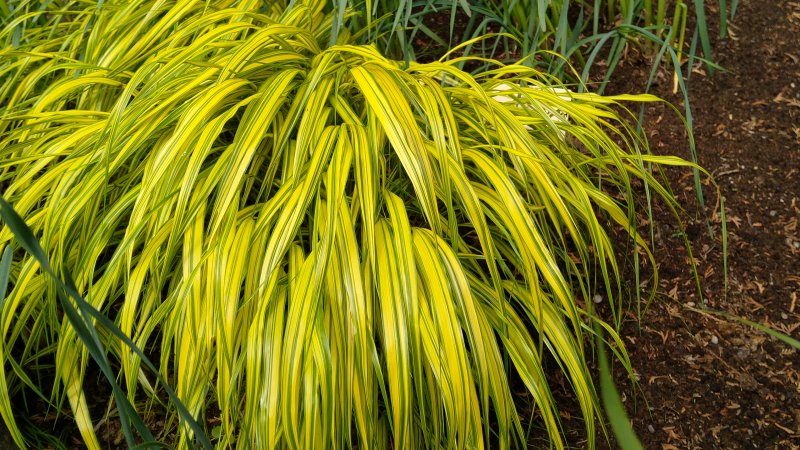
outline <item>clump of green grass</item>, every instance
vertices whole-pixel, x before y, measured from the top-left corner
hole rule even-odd
[[[583,82],[600,58],[604,61],[606,76],[601,87],[605,85],[630,44],[639,44],[654,56],[658,54],[656,66],[660,65],[664,52],[670,53],[663,62],[668,66],[679,60],[673,71],[680,75],[684,45],[689,49],[690,68],[701,50],[710,72],[716,68],[710,38],[712,31],[707,20],[708,3],[703,0],[669,2],[665,0],[498,0],[472,1],[432,0],[334,0],[330,6],[334,19],[333,36],[348,30],[363,42],[377,42],[381,50],[408,61],[415,59],[415,41],[421,39],[437,43],[445,49],[454,43],[463,42],[495,32],[502,32],[475,48],[471,45],[465,48],[480,56],[494,57],[515,55],[525,57],[526,64],[534,65],[560,77],[571,76],[566,60],[573,60],[583,72]],[[719,2],[719,37],[727,37],[727,22],[736,14],[738,0]],[[449,25],[431,27],[431,14],[449,14]],[[467,22],[456,27],[456,19]],[[687,29],[688,23],[693,24],[694,30]]]
[[[12,15],[0,36],[0,187],[42,246],[32,254],[14,253],[8,264],[8,292],[2,304],[0,413],[19,445],[25,446],[10,395],[22,391],[59,405],[65,398],[88,448],[100,448],[86,396],[93,392],[85,378],[90,359],[115,361],[123,393],[114,403],[122,410],[142,393],[151,400],[136,411],[159,408],[168,382],[181,407],[165,407],[183,449],[198,435],[187,416],[200,421],[210,409],[218,412],[217,447],[483,448],[493,441],[503,449],[528,441],[508,379],[515,372],[533,400],[537,419],[555,449],[565,447],[545,359],[567,376],[580,406],[591,448],[600,405],[588,364],[587,338],[601,331],[626,370],[631,368],[618,332],[622,309],[619,268],[607,227],[620,227],[645,252],[646,244],[636,231],[632,180],[640,179],[672,206],[675,198],[644,167],[650,164],[691,165],[676,158],[650,156],[620,101],[657,101],[649,95],[608,97],[568,91],[531,66],[498,64],[474,76],[457,69],[458,60],[408,65],[387,59],[373,47],[354,45],[342,34],[330,45],[334,20],[320,2],[262,5],[247,1],[139,1],[65,2],[39,16]],[[613,317],[606,323],[584,305],[600,291]],[[7,248],[16,238],[8,222],[0,231],[0,248]],[[58,381],[54,387],[37,385],[40,374],[54,371]],[[157,379],[138,348],[156,356]],[[101,332],[86,338],[96,322]],[[42,361],[55,360],[52,371]]]

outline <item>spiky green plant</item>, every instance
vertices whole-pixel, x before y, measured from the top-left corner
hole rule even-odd
[[[378,42],[381,50],[391,52],[395,57],[413,60],[417,50],[414,42],[420,38],[438,43],[445,49],[450,44],[485,35],[490,29],[508,34],[490,39],[495,42],[472,52],[484,56],[537,55],[537,59],[530,58],[525,61],[560,76],[569,75],[564,59],[571,59],[580,64],[579,69],[592,70],[598,57],[602,53],[606,74],[611,76],[630,43],[638,42],[653,50],[669,49],[673,55],[682,52],[687,28],[686,18],[691,14],[694,31],[690,31],[690,59],[695,60],[697,49],[702,49],[703,57],[711,72],[715,69],[710,39],[710,28],[706,18],[707,0],[669,2],[665,0],[485,0],[477,1],[449,0],[330,0],[330,9],[334,14],[334,34],[347,28],[358,34],[360,41]],[[727,24],[737,10],[738,0],[731,0],[729,14],[727,1],[719,2],[720,37],[727,37]],[[449,15],[449,26],[431,26],[430,14]],[[457,15],[467,22],[459,32],[454,27]],[[663,55],[658,56],[655,66],[659,65]],[[676,74],[681,74],[681,67],[675,67]],[[672,64],[671,58],[666,58],[667,65]]]
[[[509,379],[514,372],[535,404],[536,420],[555,449],[564,447],[550,376],[559,369],[573,387],[592,447],[599,408],[584,338],[602,328],[618,360],[631,370],[622,341],[616,332],[623,307],[611,226],[627,232],[640,251],[647,247],[635,230],[632,180],[642,180],[671,205],[675,199],[643,167],[649,163],[687,165],[677,158],[650,156],[619,101],[654,101],[652,96],[606,97],[557,89],[556,82],[528,66],[496,64],[493,70],[472,76],[456,68],[457,60],[405,67],[380,55],[374,47],[350,45],[343,34],[336,45],[328,45],[333,21],[319,2],[284,5],[246,1],[134,1],[52,3],[36,21],[17,7],[0,36],[0,185],[3,195],[29,224],[57,276],[71,275],[78,295],[109,317],[135,344],[161,362],[159,370],[193,417],[201,421],[212,411],[219,411],[218,446],[245,448],[470,448],[523,446],[531,437],[522,424]],[[72,323],[60,311],[55,283],[32,255],[13,254],[8,294],[2,303],[0,413],[20,446],[26,443],[14,417],[21,407],[12,395],[38,395],[59,407],[65,397],[88,448],[100,448],[87,398],[95,393],[86,377],[90,358]],[[142,414],[162,408],[163,388],[142,365],[139,355],[109,332],[99,335],[119,369],[119,382]],[[167,407],[179,449],[191,445],[193,432]],[[599,292],[607,299],[611,320],[607,323],[583,305]],[[57,382],[51,391],[37,382],[52,362]],[[0,229],[0,250],[15,241],[9,226]]]

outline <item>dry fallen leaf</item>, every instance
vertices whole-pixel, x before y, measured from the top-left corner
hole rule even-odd
[[[673,440],[681,440],[680,436],[675,432],[675,427],[673,426],[669,426],[671,427],[663,427],[662,430],[668,434],[668,438],[670,441]]]
[[[676,284],[673,289],[670,290],[668,294],[669,297],[674,300],[678,300],[678,285]]]

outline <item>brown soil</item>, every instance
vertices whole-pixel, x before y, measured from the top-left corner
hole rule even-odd
[[[723,266],[719,199],[712,184],[705,180],[706,209],[699,207],[689,170],[668,170],[666,174],[685,208],[686,233],[694,251],[706,306],[773,327],[796,339],[800,336],[800,229],[800,49],[800,3],[790,1],[742,2],[728,38],[715,43],[715,60],[730,72],[709,76],[698,65],[690,81],[690,100],[695,119],[694,128],[700,165],[712,174],[726,202],[729,271],[726,290]],[[682,236],[668,212],[657,209],[655,254],[660,266],[659,295],[641,324],[632,319],[623,327],[640,390],[632,390],[623,370],[617,379],[635,430],[647,449],[800,448],[800,352],[735,320],[703,312]],[[663,105],[648,108],[644,125],[655,153],[690,157],[684,126],[670,109]],[[607,92],[641,92],[651,69],[634,56],[616,74],[616,81]],[[683,98],[672,93],[672,76],[662,76],[653,92],[679,106]]]

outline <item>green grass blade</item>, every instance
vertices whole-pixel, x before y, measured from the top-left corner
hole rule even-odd
[[[0,0],[0,24],[5,24],[6,20],[10,17],[11,13],[11,11],[8,4],[6,0]]]
[[[713,54],[709,37],[707,21],[705,15],[705,4],[704,0],[694,0],[695,10],[696,26],[698,30],[704,56],[708,61],[713,61]],[[708,70],[710,75],[713,75],[715,71],[714,67],[709,65]]]
[[[2,310],[2,303],[5,299],[11,270],[12,252],[11,246],[6,246],[3,251],[2,255],[2,259],[0,259],[0,310]]]
[[[605,345],[600,335],[595,338],[597,346],[597,352],[600,368],[600,387],[606,414],[609,419],[612,430],[617,440],[619,447],[624,450],[643,450],[644,448],[635,432],[633,430],[613,378],[612,371],[606,355]]]
[[[723,270],[724,286],[726,294],[728,290],[729,265],[728,258],[728,242],[727,219],[727,215],[725,203],[725,197],[719,194],[720,219],[721,223],[722,243]]]
[[[728,15],[727,0],[720,0],[719,4],[720,14],[720,32],[719,36],[721,40],[727,38],[727,27],[729,18]]]
[[[797,350],[800,350],[800,341],[769,326],[743,318],[739,316],[722,311],[715,310],[707,308],[693,308],[689,307],[690,310],[703,314],[711,314],[727,318],[751,327],[768,335],[780,341]]]

